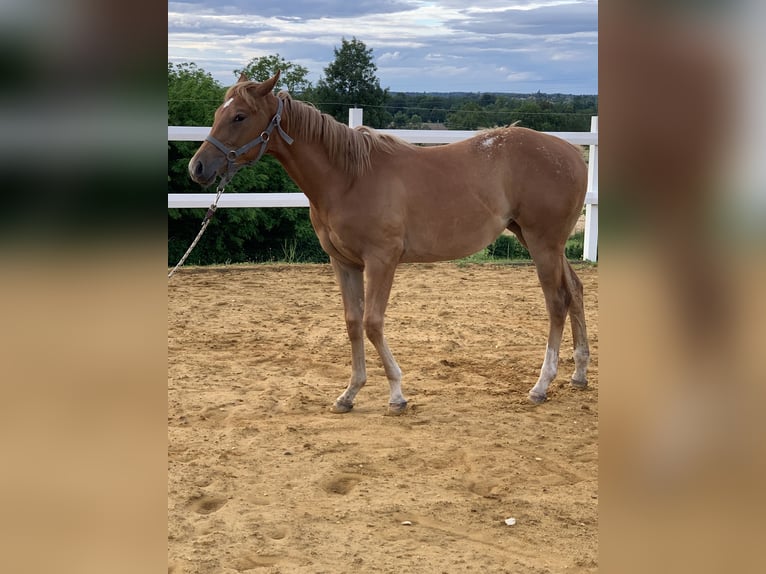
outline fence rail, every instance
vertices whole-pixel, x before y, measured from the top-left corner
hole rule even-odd
[[[588,186],[585,201],[585,223],[583,260],[597,261],[598,229],[598,116],[592,118],[590,132],[545,132],[577,145],[589,145]],[[302,193],[238,193],[222,195],[217,206],[223,208],[309,207],[309,199]],[[430,144],[442,144],[458,142],[476,135],[477,131],[449,130],[413,130],[387,129],[378,131],[398,137],[411,143]],[[168,208],[206,208],[215,200],[215,194],[207,193],[183,194],[168,193]],[[168,126],[168,141],[203,141],[210,132],[210,127]],[[361,109],[350,109],[349,114],[349,124],[352,128],[361,124]]]

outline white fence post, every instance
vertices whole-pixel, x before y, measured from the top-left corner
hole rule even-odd
[[[598,246],[598,144],[589,146],[588,181],[586,196],[584,241],[583,248],[583,259],[587,261],[597,262]],[[591,117],[591,132],[598,134],[598,116]]]
[[[349,119],[348,123],[349,127],[354,128],[358,127],[363,125],[363,109],[354,107],[349,109]]]

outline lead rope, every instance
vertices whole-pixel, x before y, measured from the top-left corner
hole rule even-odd
[[[210,205],[201,225],[201,227],[196,237],[174,268],[168,273],[168,279],[171,278],[178,268],[182,266],[192,251],[199,241],[205,231],[217,208],[217,204],[225,188],[228,178],[223,178],[217,188],[217,194],[214,202]]]

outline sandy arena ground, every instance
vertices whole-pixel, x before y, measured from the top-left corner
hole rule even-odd
[[[331,414],[328,409],[350,376],[350,355],[339,292],[330,265],[268,265],[181,269],[169,283],[168,348],[168,496],[169,574],[276,573],[580,573],[597,571],[598,495],[598,270],[587,266],[575,268],[583,282],[591,351],[590,388],[580,392],[567,385],[573,369],[571,333],[567,322],[558,377],[551,385],[548,402],[536,407],[527,402],[527,393],[537,378],[544,354],[548,324],[542,295],[533,266],[465,265],[447,263],[400,266],[387,312],[386,335],[404,374],[403,389],[411,407],[403,417],[387,417],[388,386],[376,351],[367,343],[368,382],[348,415]]]

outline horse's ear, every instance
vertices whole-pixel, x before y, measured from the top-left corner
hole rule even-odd
[[[281,72],[280,70],[277,70],[276,74],[271,78],[258,85],[255,93],[259,96],[263,96],[273,91],[276,84],[280,76]]]
[[[238,83],[243,82],[249,81],[249,79],[246,75],[244,71],[242,71],[238,80]]]

